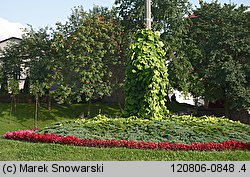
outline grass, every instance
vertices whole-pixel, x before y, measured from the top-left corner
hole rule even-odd
[[[0,133],[3,133],[7,131],[12,131],[20,129],[30,129],[34,128],[34,113],[35,107],[31,104],[18,104],[16,112],[10,118],[9,113],[10,105],[6,104],[0,103]],[[79,116],[82,112],[87,116],[88,108],[88,104],[75,104],[73,105],[55,105],[51,111],[47,110],[45,107],[41,107],[40,112],[40,117],[38,123],[39,128],[45,127],[50,125],[55,122],[73,120],[80,117]],[[92,117],[100,112],[112,116],[117,116],[120,111],[118,106],[112,105],[107,105],[95,104],[90,106],[90,117]],[[11,123],[9,126],[9,119]]]
[[[152,161],[156,160],[159,161],[250,161],[250,151],[213,151],[209,152],[175,151],[149,150],[139,150],[120,148],[96,148],[78,147],[53,144],[48,144],[32,143],[7,140],[0,138],[0,161],[11,160],[17,161],[32,160],[38,160],[47,161],[51,160],[56,161],[114,161],[118,160],[123,161],[145,161]],[[1,135],[8,131],[14,131],[20,129],[28,129],[33,128],[33,124],[34,106],[29,104],[20,104],[17,108],[17,113],[11,117],[11,122],[9,125],[9,104],[0,104],[0,133]],[[56,105],[52,111],[49,111],[44,108],[41,109],[41,117],[38,124],[40,129],[41,128],[48,126],[52,123],[63,121],[75,120],[81,112],[87,111],[87,105],[78,105],[64,106]],[[93,105],[91,109],[92,116],[100,112],[113,116],[119,115],[119,108],[111,105]]]
[[[28,161],[33,160],[37,161],[41,160],[46,161],[107,161],[169,161],[210,161],[226,161],[230,160],[233,161],[242,160],[246,161],[250,159],[250,153],[247,151],[225,151],[219,152],[215,151],[209,152],[193,152],[177,151],[143,150],[137,150],[121,148],[117,149],[118,148],[90,148],[69,146],[53,144],[40,144],[23,142],[15,141],[9,141],[0,139],[0,146],[2,147],[0,151],[0,160],[13,160]]]

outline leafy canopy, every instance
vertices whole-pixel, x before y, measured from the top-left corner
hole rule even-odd
[[[211,3],[201,3],[201,7],[194,11],[195,18],[192,19],[193,24],[190,26],[189,37],[194,41],[195,47],[198,50],[197,55],[193,55],[189,59],[193,67],[193,73],[197,75],[199,79],[197,86],[199,90],[198,94],[206,99],[211,101],[218,100],[224,101],[227,107],[233,109],[237,108],[241,109],[250,107],[250,83],[249,85],[250,77],[250,35],[249,31],[250,21],[250,12],[248,11],[248,7],[242,5],[238,6],[233,4],[227,4],[221,5],[216,1]]]
[[[101,98],[105,95],[109,95],[111,92],[111,85],[109,79],[112,74],[108,66],[110,64],[114,63],[118,60],[117,53],[119,50],[119,38],[121,30],[119,23],[112,14],[112,12],[104,8],[95,8],[87,14],[81,7],[75,9],[65,24],[57,24],[57,30],[56,30],[51,44],[54,57],[50,68],[53,72],[50,78],[51,82],[56,85],[56,89],[53,92],[59,102],[64,102],[79,101],[83,100],[88,101],[92,99]]]
[[[0,59],[0,69],[1,75],[0,73],[1,79],[0,77],[1,94],[5,94],[9,92],[8,88],[9,86],[8,81],[13,80],[18,80],[23,72],[23,68],[21,66],[23,63],[20,52],[21,50],[19,44],[14,42],[10,42],[2,51],[0,51],[1,54]]]
[[[188,0],[151,0],[152,12],[152,31],[161,31],[161,39],[164,44],[164,49],[166,53],[165,60],[168,61],[168,67],[169,79],[170,85],[176,89],[188,92],[190,87],[189,81],[190,79],[190,71],[192,67],[188,59],[188,57],[185,51],[189,51],[192,50],[192,47],[187,39],[187,26],[189,22],[185,18],[190,14],[191,6]],[[136,31],[145,27],[144,15],[145,13],[144,5],[145,1],[143,0],[116,0],[115,2],[118,13],[122,20],[122,24],[126,30],[127,36],[133,36]]]

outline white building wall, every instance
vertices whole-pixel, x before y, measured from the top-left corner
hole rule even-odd
[[[176,97],[176,101],[180,103],[184,103],[188,104],[193,105],[197,104],[198,106],[203,105],[204,105],[204,100],[201,98],[194,98],[191,94],[185,95],[179,91],[177,90],[173,90],[169,95],[171,99],[172,94],[173,95],[177,96]]]

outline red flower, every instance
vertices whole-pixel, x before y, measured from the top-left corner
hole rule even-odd
[[[124,147],[134,149],[151,149],[174,150],[182,150],[186,151],[190,150],[195,151],[221,150],[231,149],[234,150],[238,149],[245,150],[250,150],[250,142],[245,143],[243,142],[231,140],[229,141],[225,141],[221,143],[212,143],[214,142],[199,143],[183,144],[164,142],[146,142],[129,140],[117,140],[111,139],[113,140],[91,139],[93,140],[85,139],[80,139],[74,136],[67,136],[63,137],[52,133],[50,134],[43,134],[35,133],[35,130],[21,130],[14,132],[7,132],[2,136],[6,139],[19,140],[32,142],[51,143],[55,143],[62,144],[79,146],[96,147]]]

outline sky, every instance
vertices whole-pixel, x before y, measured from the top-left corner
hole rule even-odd
[[[71,13],[71,9],[76,6],[82,5],[85,10],[92,9],[93,5],[98,5],[108,7],[112,7],[115,1],[116,0],[1,0],[0,5],[0,41],[5,39],[9,37],[21,37],[22,29],[28,26],[26,25],[29,24],[31,25],[36,29],[47,26],[53,27],[57,21],[64,22],[68,19],[67,18]],[[250,5],[250,0],[231,0],[232,3]],[[189,0],[193,4],[198,4],[199,0]],[[230,0],[218,0],[222,3],[226,3],[230,2]],[[212,0],[206,0],[208,2]]]

